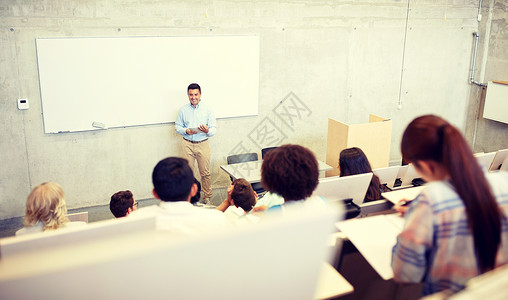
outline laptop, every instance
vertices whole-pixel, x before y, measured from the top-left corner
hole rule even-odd
[[[402,187],[409,187],[413,186],[412,181],[415,179],[420,178],[420,175],[417,173],[415,168],[413,164],[409,163],[407,167],[407,170],[402,178],[401,188]]]
[[[352,202],[359,206],[363,203],[366,193],[373,175],[373,173],[366,173],[362,174],[341,177],[339,176],[329,177],[320,179],[317,187],[314,191],[313,196],[321,196],[325,198],[330,202],[340,201],[347,199],[353,199]]]
[[[401,186],[402,181],[402,177],[404,176],[407,171],[408,167],[408,165],[403,165],[399,167],[397,177],[396,175],[396,180],[394,186],[394,188],[400,188]]]
[[[501,172],[502,171],[507,171],[508,173],[508,155],[500,167]]]
[[[474,154],[475,158],[476,158],[479,164],[482,168],[489,169],[493,161],[496,154],[496,152],[491,152],[489,153],[478,153]]]
[[[388,188],[393,189],[399,170],[402,166],[391,166],[393,167],[389,167],[373,169],[373,173],[379,178],[381,184],[385,184]]]
[[[503,162],[505,162],[507,160],[508,156],[508,149],[505,149],[495,152],[495,156],[491,165],[490,166],[489,170],[492,171],[498,170],[502,168]],[[504,166],[503,170],[504,169],[508,166]]]

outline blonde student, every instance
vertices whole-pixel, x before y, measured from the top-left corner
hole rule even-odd
[[[20,235],[51,230],[77,225],[84,225],[86,222],[70,222],[66,215],[67,215],[67,211],[64,192],[62,188],[58,183],[52,182],[46,182],[35,187],[31,192],[27,198],[24,222],[25,227],[17,231],[15,235]]]

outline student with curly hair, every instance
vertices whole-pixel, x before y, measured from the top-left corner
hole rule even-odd
[[[269,210],[280,208],[284,209],[288,204],[291,206],[295,205],[320,208],[326,207],[327,203],[324,198],[317,196],[311,196],[318,184],[319,172],[318,162],[311,150],[299,145],[286,144],[268,152],[263,161],[261,171],[261,182],[265,190],[274,194],[280,195],[284,200],[284,204],[280,205],[272,206]]]

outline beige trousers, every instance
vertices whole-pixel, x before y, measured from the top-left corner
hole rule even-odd
[[[183,138],[181,146],[181,156],[186,159],[187,159],[192,170],[194,170],[194,160],[196,160],[198,164],[198,167],[201,179],[201,187],[205,198],[211,198],[212,194],[211,179],[209,166],[210,164],[210,146],[208,140],[198,143],[193,143]]]

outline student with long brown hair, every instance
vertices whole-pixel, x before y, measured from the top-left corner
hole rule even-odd
[[[371,173],[372,169],[368,159],[365,154],[360,148],[356,147],[348,148],[341,151],[339,157],[339,163],[340,177],[361,174],[367,173]],[[382,186],[379,179],[374,173],[370,183],[365,197],[364,202],[374,201],[377,200],[382,199],[381,192],[389,191]]]
[[[410,123],[403,134],[401,145],[402,154],[428,183],[423,191],[410,205],[405,216],[405,225],[397,239],[397,243],[393,249],[392,265],[395,280],[403,282],[424,282],[422,294],[429,294],[441,291],[455,292],[463,288],[467,280],[501,265],[508,263],[508,226],[506,216],[508,212],[508,173],[484,174],[474,157],[472,151],[459,131],[444,119],[430,114],[417,118]]]

